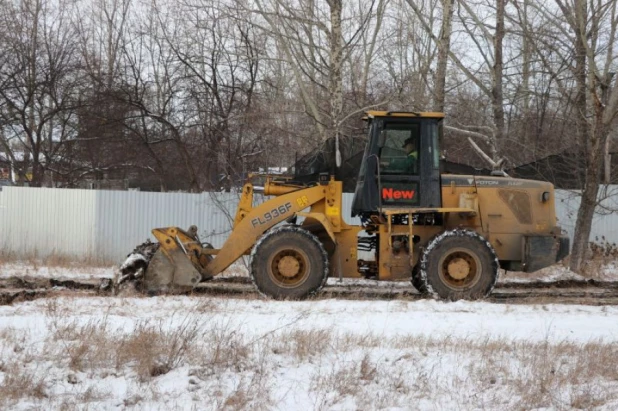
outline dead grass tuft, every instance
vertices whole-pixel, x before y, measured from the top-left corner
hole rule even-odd
[[[47,385],[44,374],[28,368],[24,367],[20,361],[15,361],[10,364],[2,366],[4,377],[0,385],[0,401],[5,402],[5,405],[12,403],[21,398],[32,398],[40,400],[48,398]]]
[[[359,375],[360,380],[367,381],[373,381],[377,373],[377,369],[375,365],[371,363],[370,357],[367,352],[363,357],[360,364]]]
[[[85,404],[101,401],[109,397],[110,393],[99,389],[96,386],[90,385],[77,397],[80,404],[87,403]]]
[[[153,325],[147,322],[138,324],[132,333],[121,339],[116,345],[116,369],[121,370],[125,364],[130,364],[142,382],[166,374],[180,365],[186,359],[189,352],[202,332],[201,323],[191,316],[187,316],[182,321],[178,328],[166,329],[161,324]]]
[[[478,353],[479,361],[469,365],[470,372],[477,380],[493,385],[501,386],[516,396],[522,409],[543,408],[582,408],[586,409],[604,404],[616,394],[603,388],[603,381],[618,381],[618,370],[612,364],[618,350],[614,345],[597,342],[583,345],[572,343],[549,344],[548,342],[537,343],[494,341],[490,344],[485,344],[474,347]]]
[[[252,347],[246,339],[243,333],[239,332],[238,328],[229,321],[210,324],[208,331],[205,335],[205,346],[209,348],[200,353],[200,363],[204,370],[208,374],[213,374],[220,370],[230,369],[236,372],[240,372],[248,368],[248,361],[252,353]]]
[[[585,277],[602,280],[607,280],[602,276],[603,268],[609,264],[615,263],[618,259],[618,245],[615,243],[611,243],[606,240],[605,237],[597,238],[594,242],[590,242],[586,260],[583,267],[583,272],[587,275]]]
[[[226,408],[230,408],[235,410],[239,410],[245,408],[248,404],[249,401],[247,397],[246,391],[242,385],[238,387],[224,400],[223,405]]]
[[[19,353],[23,352],[26,347],[27,341],[29,336],[28,332],[23,330],[17,329],[13,327],[7,327],[7,328],[0,330],[0,347],[3,347],[9,349],[14,353]]]
[[[343,402],[349,397],[360,397],[363,390],[363,386],[359,380],[363,373],[362,366],[352,358],[343,356],[338,360],[323,360],[313,375],[311,381],[311,389],[315,396],[316,400],[316,409],[330,409],[333,405]],[[372,379],[376,375],[371,375]]]
[[[41,267],[58,268],[80,268],[109,267],[119,262],[102,258],[98,255],[94,254],[79,256],[65,254],[54,252],[46,255],[42,255],[36,250],[31,250],[19,253],[6,249],[0,249],[0,265],[4,264],[24,262],[35,270]]]
[[[12,251],[5,247],[1,248],[0,249],[0,265],[11,262],[16,261],[17,259],[16,253]]]
[[[319,356],[325,352],[333,343],[333,333],[329,330],[322,329],[302,330],[295,329],[291,331],[282,333],[278,335],[273,343],[272,352],[276,354],[291,355],[299,361],[306,361],[309,357]]]
[[[599,238],[597,237],[594,242],[590,242],[589,245],[590,254],[589,259],[593,260],[597,260],[605,264],[611,263],[615,262],[618,257],[618,245],[615,243],[611,243],[604,237]]]
[[[52,355],[60,347],[64,358],[68,360],[68,365],[71,370],[96,372],[114,367],[118,372],[127,366],[134,371],[142,382],[167,373],[176,368],[185,360],[196,341],[203,333],[203,324],[193,314],[189,314],[174,324],[175,318],[172,314],[168,322],[139,322],[130,333],[126,334],[113,329],[107,313],[101,318],[82,323],[75,319],[71,320],[63,319],[54,304],[48,304],[47,310],[50,332],[49,337],[48,354]]]

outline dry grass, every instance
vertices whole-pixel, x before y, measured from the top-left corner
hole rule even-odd
[[[2,355],[0,362],[0,373],[3,377],[0,386],[0,404],[14,404],[19,400],[23,398],[31,398],[37,400],[48,398],[47,388],[48,384],[45,377],[45,373],[40,369],[44,366],[36,362],[37,356],[28,345],[30,338],[29,333],[12,328],[7,328],[0,332],[0,344]]]
[[[314,375],[312,390],[321,394],[318,408],[329,408],[338,403],[343,403],[349,397],[355,398],[357,404],[372,404],[370,408],[406,406],[395,399],[400,395],[435,401],[451,397],[457,398],[456,403],[464,408],[481,406],[492,409],[501,402],[522,410],[541,408],[565,409],[601,407],[618,397],[618,370],[615,366],[615,358],[618,353],[618,346],[599,342],[582,345],[573,343],[550,344],[546,342],[532,343],[497,340],[480,341],[445,338],[400,337],[382,341],[380,348],[397,348],[397,354],[391,359],[389,353],[378,359],[364,346],[343,343],[345,339],[331,338],[332,352],[344,353],[357,352],[354,361],[344,355],[330,361]],[[391,392],[391,396],[374,396],[374,382],[379,382],[381,391]]]
[[[618,350],[614,344],[604,344],[599,342],[582,345],[570,343],[551,344],[547,343],[527,343],[507,344],[503,342],[494,342],[475,349],[480,351],[479,361],[469,365],[470,374],[487,386],[495,389],[511,391],[518,401],[520,409],[542,408],[546,407],[560,409],[582,408],[587,409],[603,405],[616,397],[616,387],[606,389],[605,384],[613,385],[618,379],[618,371],[613,362]]]
[[[0,265],[12,263],[25,263],[36,270],[40,267],[59,268],[78,268],[109,267],[119,262],[105,259],[95,254],[76,257],[77,256],[53,252],[49,254],[43,255],[36,250],[31,250],[18,253],[5,249],[0,249]]]
[[[102,267],[108,267],[118,263],[118,261],[104,259],[96,255],[87,255],[82,258],[77,258],[73,256],[55,253],[52,253],[40,259],[42,265],[49,267],[68,268],[79,268]]]
[[[229,322],[218,323],[201,314],[210,308],[202,303],[182,314],[172,313],[164,320],[146,320],[135,323],[128,331],[117,327],[106,313],[87,321],[71,318],[67,309],[55,300],[49,300],[44,308],[48,331],[46,340],[30,358],[20,351],[31,342],[27,335],[12,332],[8,329],[0,332],[0,341],[4,347],[14,347],[12,355],[16,363],[0,366],[0,407],[14,405],[17,400],[39,401],[47,398],[49,385],[58,386],[58,378],[76,388],[71,400],[63,399],[62,409],[71,409],[80,404],[102,401],[110,395],[99,385],[85,383],[110,378],[127,378],[145,388],[127,394],[123,405],[139,407],[145,400],[154,401],[158,395],[156,381],[170,373],[187,367],[188,388],[202,401],[203,390],[218,394],[213,397],[220,408],[231,409],[269,409],[268,385],[269,366],[267,360],[272,341],[269,337],[258,341],[250,341]],[[14,373],[13,368],[28,363],[48,363],[54,370],[54,383],[50,382],[46,374],[24,368],[22,373]],[[222,373],[232,375],[242,373],[243,377],[230,387],[213,384]],[[27,380],[30,388],[20,391],[15,389]]]
[[[43,375],[36,370],[25,369],[17,360],[10,364],[2,366],[2,372],[4,376],[2,383],[0,385],[0,401],[7,403],[13,403],[17,400],[23,398],[43,399],[48,397],[47,388],[47,384]]]
[[[209,315],[222,309],[211,302],[170,313],[168,318],[144,320],[120,324],[117,318],[103,312],[94,319],[71,316],[71,305],[52,300],[44,307],[47,330],[42,341],[34,333],[10,328],[0,330],[0,409],[14,408],[20,404],[33,404],[39,408],[108,408],[120,404],[125,407],[146,408],[159,400],[164,408],[204,407],[233,410],[285,408],[282,404],[310,404],[312,409],[352,408],[361,409],[404,408],[423,402],[442,409],[500,408],[517,410],[543,408],[558,409],[614,407],[618,396],[618,370],[615,366],[618,346],[600,341],[584,344],[523,341],[407,335],[388,338],[376,333],[342,333],[333,328],[301,328],[293,323],[274,332],[250,333],[232,316],[216,316],[216,321]],[[112,392],[108,380],[128,386],[123,396]],[[173,381],[179,387],[172,398],[167,393],[166,385]]]
[[[618,259],[618,246],[614,243],[609,243],[605,238],[597,239],[598,240],[589,244],[589,248],[586,260],[583,267],[585,275],[588,277],[601,280],[608,280],[602,276],[603,268],[609,264],[615,264]]]
[[[333,337],[331,331],[320,329],[313,329],[311,330],[295,330],[281,334],[273,342],[272,352],[275,354],[292,356],[302,363],[315,356],[319,356],[328,351],[329,345],[332,344]]]
[[[0,248],[0,264],[5,264],[5,263],[17,261],[17,255],[15,252],[11,251],[6,248]]]
[[[170,317],[169,323],[161,322],[138,322],[130,333],[123,333],[115,330],[106,314],[84,323],[74,319],[66,321],[54,303],[50,302],[46,308],[50,332],[48,336],[47,355],[52,357],[60,349],[63,353],[69,369],[73,371],[94,373],[112,368],[116,371],[121,371],[128,366],[137,376],[140,382],[144,382],[158,376],[166,374],[179,366],[187,359],[197,340],[203,333],[204,323],[191,314],[186,314],[173,328],[166,327],[175,320],[173,313]]]
[[[573,278],[584,279],[589,279],[603,281],[614,281],[618,280],[615,275],[607,274],[604,269],[608,266],[614,265],[618,259],[618,246],[614,243],[609,243],[603,237],[589,244],[589,248],[582,269],[581,276],[575,273],[571,273]],[[511,278],[541,281],[546,280],[555,273],[557,268],[567,273],[570,261],[569,255],[566,258],[555,265],[532,273],[516,272],[509,272],[505,278],[509,279]]]

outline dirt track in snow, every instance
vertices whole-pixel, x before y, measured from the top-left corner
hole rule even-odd
[[[618,305],[618,282],[591,280],[559,280],[555,281],[510,282],[498,283],[486,301],[497,303],[525,304],[530,303],[580,304],[585,305]],[[106,278],[92,279],[66,278],[40,278],[24,276],[0,278],[0,306],[16,302],[64,295],[89,296],[111,296],[112,292],[101,286],[112,280]],[[399,300],[408,301],[419,300],[425,298],[406,282],[376,282],[365,280],[345,280],[330,279],[328,285],[317,294],[314,299],[334,298],[356,300]],[[261,298],[247,276],[221,278],[200,284],[192,294]]]

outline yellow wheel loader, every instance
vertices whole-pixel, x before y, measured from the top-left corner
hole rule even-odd
[[[186,291],[222,272],[243,255],[251,255],[250,276],[261,294],[280,299],[301,299],[316,293],[325,283],[329,276],[386,280],[409,280],[420,292],[451,300],[482,298],[490,293],[497,279],[499,269],[532,272],[555,263],[568,255],[569,241],[556,224],[553,184],[545,182],[500,177],[440,174],[439,144],[444,114],[433,113],[369,111],[365,118],[368,122],[368,137],[358,177],[351,210],[352,216],[361,217],[362,225],[348,225],[342,217],[342,183],[327,173],[312,183],[300,182],[291,177],[269,176],[263,185],[264,195],[274,197],[258,206],[253,204],[254,186],[250,179],[243,188],[232,232],[220,250],[201,243],[195,226],[186,231],[176,227],[158,228],[151,231],[159,242],[147,244],[133,254],[121,269],[121,281],[139,277],[143,289],[149,292]]]

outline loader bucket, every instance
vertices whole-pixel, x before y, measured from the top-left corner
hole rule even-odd
[[[189,291],[201,281],[201,275],[196,269],[189,258],[188,258],[181,249],[177,248],[169,250],[163,250],[161,247],[154,255],[151,260],[146,271],[143,282],[145,291],[150,292],[166,292],[170,291],[179,292],[184,292]]]
[[[138,290],[150,293],[167,292],[175,292],[180,293],[190,291],[200,282],[207,280],[213,277],[204,273],[204,269],[213,259],[212,255],[204,250],[213,248],[211,244],[201,242],[197,234],[197,227],[191,226],[187,231],[176,227],[153,228],[152,232],[158,242],[147,241],[137,246],[115,273],[113,285],[116,293],[123,283],[133,283]]]

